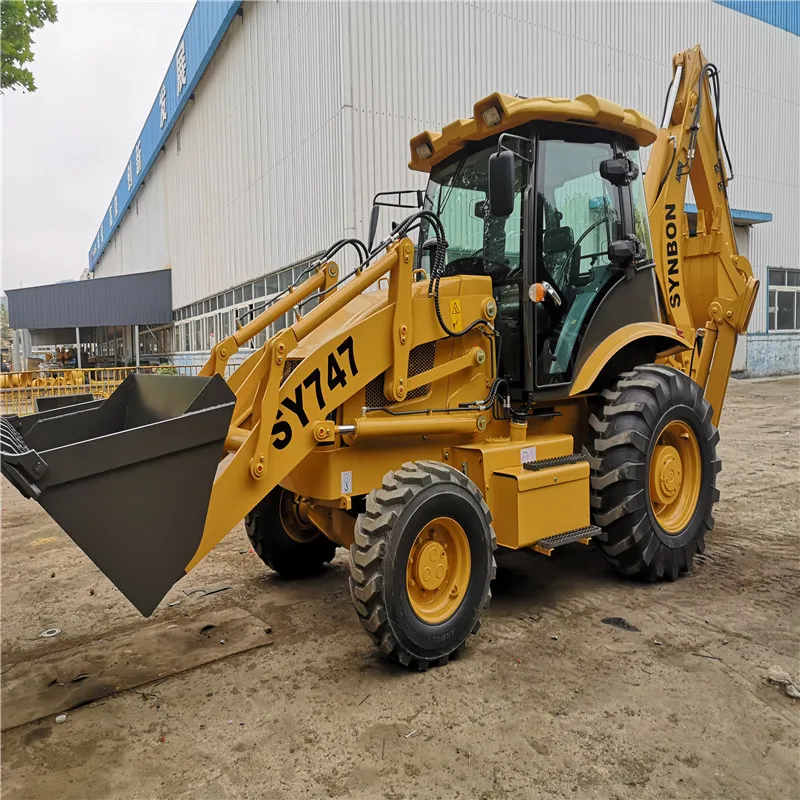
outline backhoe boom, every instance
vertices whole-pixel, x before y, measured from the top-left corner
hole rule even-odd
[[[730,178],[722,154],[727,154],[719,118],[719,97],[716,66],[707,62],[698,46],[674,56],[672,80],[663,117],[644,180],[658,276],[666,321],[675,326],[694,346],[694,351],[682,355],[675,364],[702,386],[714,412],[713,422],[718,425],[738,336],[746,331],[758,288],[748,259],[738,254],[727,189]],[[689,181],[698,207],[696,234],[691,236],[684,206]]]

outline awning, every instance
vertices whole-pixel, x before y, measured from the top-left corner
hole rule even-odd
[[[171,271],[167,269],[126,275],[69,282],[19,289],[7,289],[9,324],[13,329],[41,329],[164,324],[172,322]]]
[[[734,225],[748,226],[772,221],[773,217],[772,212],[765,212],[748,210],[731,208],[731,217]],[[698,210],[696,204],[685,203],[685,213],[696,215]]]

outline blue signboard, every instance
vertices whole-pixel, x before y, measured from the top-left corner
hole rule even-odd
[[[241,7],[243,0],[198,0],[193,10],[144,126],[136,142],[89,252],[89,270],[93,270],[114,233],[182,111],[231,22]]]

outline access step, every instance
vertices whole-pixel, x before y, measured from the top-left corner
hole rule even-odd
[[[532,544],[532,548],[538,552],[548,556],[552,554],[553,549],[557,547],[576,542],[588,545],[591,539],[602,535],[602,529],[597,526],[592,525],[563,533],[539,540]]]
[[[587,460],[581,453],[575,453],[567,455],[527,462],[523,464],[524,469],[535,472],[544,469],[583,462]]]

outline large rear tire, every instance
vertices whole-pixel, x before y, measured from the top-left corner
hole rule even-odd
[[[705,535],[714,528],[713,507],[719,497],[715,478],[722,465],[715,452],[720,435],[711,420],[713,412],[700,387],[685,374],[666,366],[646,365],[622,374],[611,388],[602,392],[602,407],[589,420],[596,435],[590,444],[593,521],[605,531],[606,539],[598,544],[609,562],[621,573],[650,580],[677,579],[681,572],[691,571],[695,554],[705,552]]]
[[[430,666],[441,666],[460,653],[468,637],[480,629],[482,610],[490,605],[490,581],[494,578],[496,538],[491,525],[491,514],[478,488],[462,473],[438,461],[407,463],[384,477],[381,488],[371,492],[366,501],[366,511],[358,516],[350,557],[351,571],[350,586],[356,611],[366,631],[384,654],[403,665],[425,670]]]
[[[303,514],[302,505],[297,502],[294,493],[286,491],[281,487],[275,487],[245,519],[245,528],[254,550],[268,566],[285,578],[296,579],[316,574],[335,556],[336,544],[323,535]]]

